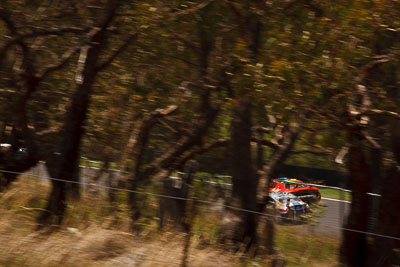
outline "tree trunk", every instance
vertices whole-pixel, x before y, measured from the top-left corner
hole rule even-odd
[[[21,93],[16,103],[13,103],[12,108],[15,109],[10,120],[14,123],[13,127],[18,136],[17,141],[13,147],[15,151],[22,147],[26,150],[23,159],[12,154],[5,158],[3,162],[4,158],[0,156],[0,167],[15,173],[7,173],[4,175],[6,187],[16,179],[19,174],[36,165],[42,155],[40,155],[44,150],[42,146],[40,148],[35,144],[40,143],[35,139],[38,137],[35,132],[29,124],[27,112],[27,103],[31,100],[32,96],[38,89],[41,82],[51,73],[61,69],[78,50],[78,46],[73,46],[68,49],[57,63],[52,63],[46,66],[42,66],[40,71],[35,65],[36,50],[22,39],[13,44],[11,40],[20,35],[18,28],[12,19],[12,17],[8,10],[1,8],[1,17],[5,23],[12,37],[9,43],[2,47],[0,54],[1,54],[0,64],[1,66],[6,55],[7,51],[15,45],[19,46],[23,53],[14,60],[21,62],[22,72],[17,71],[13,79],[13,84],[15,91]],[[0,176],[0,191],[1,191],[4,178]]]
[[[68,196],[78,197],[79,193],[79,154],[81,141],[84,131],[84,123],[86,119],[92,87],[98,72],[98,62],[102,45],[105,38],[105,32],[115,13],[118,4],[109,0],[105,16],[100,25],[100,29],[94,29],[89,33],[88,44],[81,49],[77,70],[76,78],[77,88],[72,98],[71,104],[68,110],[64,124],[59,146],[59,151],[56,152],[60,154],[58,162],[53,165],[49,165],[57,169],[50,171],[50,173],[54,173],[53,177],[62,181],[53,181],[52,186],[52,190],[45,210],[40,216],[38,220],[39,224],[39,228],[49,224],[53,221],[53,215],[57,218],[55,222],[58,224],[62,223],[66,208],[66,200]],[[74,183],[65,182],[63,181],[70,181]]]
[[[182,230],[186,232],[189,230],[190,226],[186,224],[187,220],[186,216],[187,212],[187,200],[181,200],[188,198],[190,191],[194,178],[196,172],[198,167],[198,163],[194,160],[189,160],[185,165],[183,169],[184,174],[181,180],[172,180],[167,178],[162,181],[163,187],[162,194],[169,196],[176,197],[175,199],[169,198],[160,197],[160,230],[167,224],[169,219],[173,221],[174,227]]]
[[[360,129],[358,128],[349,130],[349,142],[351,145],[349,149],[349,156],[348,167],[349,171],[350,187],[352,191],[352,198],[351,209],[345,225],[340,252],[340,261],[348,266],[366,266],[366,235],[362,233],[346,230],[347,229],[358,231],[367,231],[368,219],[368,196],[370,181],[369,166],[368,166],[362,142],[363,138],[359,135]]]
[[[60,153],[59,162],[54,166],[57,170],[49,172],[55,174],[54,178],[69,181],[79,182],[77,173],[77,169],[79,164],[79,151],[81,140],[83,133],[83,125],[85,120],[89,102],[89,97],[94,77],[94,73],[90,73],[90,77],[83,82],[77,89],[73,97],[71,105],[68,111],[61,138],[60,151],[57,153]],[[74,192],[73,195],[77,196],[79,193],[79,186],[75,184],[57,181],[52,182],[52,191],[46,208],[46,212],[42,213],[39,219],[39,224],[47,224],[50,222],[52,214],[56,215],[58,217],[57,222],[62,222],[62,217],[65,211],[66,205],[56,204],[59,202],[65,202],[66,198],[66,191]],[[87,52],[87,57],[94,56]]]
[[[276,148],[267,164],[264,166],[262,171],[260,171],[260,177],[257,196],[259,209],[260,212],[266,212],[265,225],[263,229],[264,233],[264,244],[266,248],[268,254],[275,254],[274,241],[275,217],[275,207],[272,209],[265,209],[268,205],[269,197],[269,185],[271,181],[276,175],[290,153],[294,145],[298,138],[300,132],[302,128],[299,124],[294,124],[288,131],[283,138],[283,143]]]
[[[142,120],[134,130],[132,134],[129,142],[132,147],[133,154],[133,167],[132,165],[133,172],[131,178],[130,184],[130,188],[132,192],[129,195],[129,202],[131,213],[132,225],[135,226],[135,222],[140,218],[141,212],[140,208],[138,204],[138,197],[136,192],[139,184],[143,181],[148,180],[149,175],[143,172],[142,169],[143,158],[146,146],[152,129],[160,117],[169,115],[177,109],[177,105],[171,105],[164,109],[158,109],[152,112],[148,118]]]
[[[259,222],[261,226],[262,236],[262,242],[266,249],[267,254],[271,255],[275,253],[274,244],[275,219],[273,216],[275,215],[275,207],[270,208],[269,203],[268,197],[269,193],[269,185],[271,177],[266,175],[266,174],[263,170],[259,170],[259,178],[257,198],[258,206],[258,211],[266,214]]]
[[[400,164],[400,121],[393,121],[391,132],[391,147],[394,157],[394,161],[388,169],[386,173],[385,181],[383,182],[378,221],[378,234],[386,235],[396,238],[400,238],[400,216],[399,212],[400,208],[399,196],[400,180],[400,174],[398,167]],[[368,266],[380,267],[387,266],[395,266],[400,265],[400,241],[388,238],[380,237],[374,237],[374,242],[369,253],[368,262]]]
[[[26,110],[26,106],[32,95],[36,91],[40,81],[41,80],[29,73],[29,76],[23,81],[24,86],[20,89],[25,91],[24,92],[15,104],[15,112],[14,125],[11,126],[12,130],[11,134],[13,140],[11,149],[5,153],[0,157],[0,165],[2,169],[9,171],[9,173],[4,173],[0,174],[0,192],[6,189],[19,175],[37,164],[39,160],[38,153],[32,129],[29,128]],[[22,147],[26,150],[22,155],[18,155],[19,151],[17,150]]]
[[[256,214],[249,212],[238,210],[243,209],[253,211],[257,211],[256,202],[257,178],[254,172],[252,165],[250,141],[251,141],[251,102],[247,100],[239,100],[235,103],[233,113],[233,120],[231,126],[231,131],[232,149],[231,153],[232,167],[232,182],[233,186],[231,199],[228,201],[228,205],[235,208],[227,208],[223,220],[222,224],[221,241],[237,249],[240,245],[245,244],[247,249],[256,242],[257,238],[256,233]]]

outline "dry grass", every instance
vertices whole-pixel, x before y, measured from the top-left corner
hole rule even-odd
[[[125,203],[126,195],[119,195],[121,200],[113,210],[106,198],[89,195],[84,195],[80,201],[73,201],[68,204],[68,211],[63,225],[58,232],[35,232],[35,219],[46,204],[46,198],[49,192],[49,184],[27,177],[23,177],[8,190],[0,195],[0,266],[138,266],[142,267],[155,266],[180,266],[181,262],[185,235],[177,232],[157,233],[157,220],[148,220],[154,211],[148,210],[148,216],[141,221],[142,231],[136,234],[128,233],[129,225],[128,209]],[[213,237],[207,234],[194,236],[191,243],[189,261],[189,266],[219,266],[242,266],[243,261],[240,256],[230,253],[209,242],[203,242],[205,238],[198,236],[205,236],[208,240]],[[198,227],[196,231],[207,231],[208,223]]]
[[[85,195],[78,201],[73,201],[68,204],[68,211],[63,225],[59,231],[51,233],[35,231],[35,220],[41,210],[45,205],[47,196],[49,192],[49,184],[27,177],[23,177],[4,193],[0,194],[0,266],[138,266],[142,267],[155,266],[180,266],[182,258],[185,235],[178,232],[169,232],[159,233],[157,229],[156,210],[155,199],[147,199],[146,214],[141,222],[142,232],[133,234],[129,230],[129,223],[128,208],[126,204],[126,193],[118,195],[119,201],[112,207],[104,197]],[[203,267],[246,266],[267,266],[265,256],[245,261],[242,255],[227,252],[215,242],[218,229],[218,216],[209,212],[196,217],[189,253],[189,266]],[[277,229],[276,240],[281,252],[285,255],[289,266],[335,266],[338,241],[334,239],[306,234],[299,235],[293,227],[285,226]]]
[[[11,240],[6,236],[1,236],[0,255],[0,264],[7,266],[118,266],[179,266],[182,258],[183,234],[166,233],[156,238],[152,237],[136,236],[124,232],[93,227],[82,232],[76,232],[67,230],[48,235],[35,233],[24,236],[13,235]],[[200,250],[192,247],[191,256],[189,262],[190,266],[229,266],[240,265],[240,259],[221,250],[213,248],[207,248]]]

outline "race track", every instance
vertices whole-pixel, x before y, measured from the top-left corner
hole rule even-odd
[[[318,224],[314,230],[319,233],[336,234],[340,236],[341,232],[342,223],[348,214],[350,207],[350,203],[347,201],[340,201],[332,199],[322,198],[321,203],[325,207],[324,214],[320,219]]]

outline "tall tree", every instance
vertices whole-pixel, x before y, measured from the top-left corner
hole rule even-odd
[[[59,144],[55,153],[60,155],[53,159],[49,158],[47,161],[50,173],[54,179],[52,181],[52,190],[50,194],[46,209],[39,217],[40,227],[53,222],[57,224],[61,223],[65,213],[67,196],[79,196],[79,185],[75,182],[79,182],[79,158],[81,141],[84,130],[83,129],[87,114],[93,85],[98,72],[108,66],[133,38],[133,34],[118,48],[106,59],[102,62],[100,56],[105,43],[108,28],[116,15],[117,8],[121,5],[119,1],[108,1],[103,9],[103,13],[96,26],[87,35],[86,45],[80,49],[80,54],[76,74],[76,90],[72,97],[71,103],[67,112]],[[72,181],[76,183],[68,183],[64,181]]]
[[[257,217],[255,213],[251,212],[242,212],[241,209],[252,211],[256,211],[257,193],[257,178],[253,164],[251,152],[252,124],[252,97],[253,83],[249,80],[245,80],[242,88],[236,88],[234,95],[231,128],[231,148],[232,182],[233,186],[231,199],[227,203],[235,209],[229,209],[225,212],[222,229],[222,240],[225,242],[230,242],[235,245],[245,242],[249,247],[257,240],[256,233]],[[251,12],[251,6],[250,2],[246,2],[244,11],[242,11],[233,3],[227,3],[236,17],[241,37],[245,43],[248,50],[250,64],[256,64],[259,56],[261,43],[261,23],[257,14]]]
[[[0,10],[0,18],[5,24],[9,32],[10,37],[2,44],[0,52],[1,56],[0,65],[2,69],[2,75],[7,74],[3,79],[12,81],[3,85],[10,88],[15,93],[11,96],[11,101],[3,106],[10,106],[14,112],[6,115],[7,119],[3,119],[3,122],[13,128],[12,134],[15,141],[12,145],[11,149],[1,160],[2,168],[10,172],[2,174],[1,179],[5,186],[9,185],[18,175],[36,164],[43,157],[45,149],[38,145],[39,141],[43,136],[37,132],[34,126],[37,122],[31,120],[32,110],[29,109],[29,103],[40,88],[41,84],[48,79],[50,75],[64,68],[70,59],[74,56],[81,46],[79,42],[74,43],[75,39],[70,39],[69,48],[62,52],[60,56],[56,56],[51,63],[35,55],[43,53],[54,43],[51,37],[57,36],[62,38],[65,35],[73,33],[78,34],[83,34],[86,30],[82,28],[64,26],[45,30],[39,29],[28,32],[24,27],[33,26],[31,21],[29,25],[20,26],[21,22],[10,11],[8,5],[3,5]],[[43,49],[39,50],[35,44],[35,40],[40,40],[45,44]],[[15,157],[17,150],[24,148],[24,157]],[[9,64],[14,64],[13,68],[9,68]],[[25,11],[29,11],[29,7]],[[13,47],[15,51],[13,54]]]

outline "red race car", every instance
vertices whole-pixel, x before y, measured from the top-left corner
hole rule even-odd
[[[273,179],[271,183],[269,189],[270,192],[287,192],[300,197],[301,198],[306,201],[311,201],[315,200],[320,201],[321,197],[320,191],[316,187],[305,184],[301,180],[285,178],[281,178],[277,179]]]

